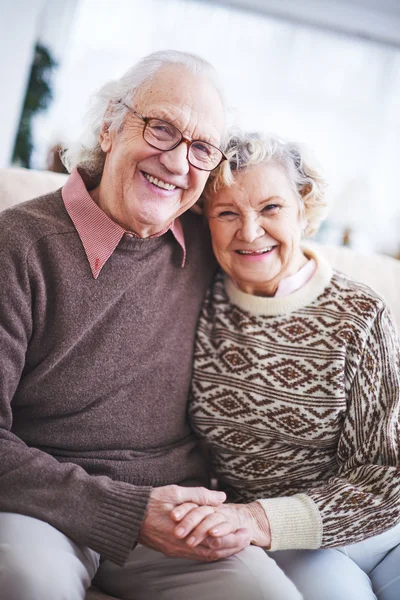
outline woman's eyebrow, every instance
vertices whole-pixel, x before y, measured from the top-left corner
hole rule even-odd
[[[259,204],[261,204],[272,201],[273,200],[278,200],[283,202],[285,201],[284,198],[278,195],[273,195],[261,200]]]
[[[217,202],[211,206],[211,209],[231,208],[235,207],[235,204],[231,202],[230,203],[226,202]]]

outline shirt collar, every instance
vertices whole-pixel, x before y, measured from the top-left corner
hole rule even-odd
[[[65,207],[75,227],[83,245],[94,278],[97,279],[101,270],[118,245],[123,236],[127,233],[139,238],[135,232],[128,232],[110,218],[94,201],[91,197],[77,169],[75,167],[62,190],[62,196]],[[186,252],[184,235],[182,225],[179,219],[175,219],[170,226],[150,237],[158,237],[170,230],[182,250],[182,268],[185,264]]]
[[[296,291],[300,289],[310,280],[314,273],[317,267],[315,260],[312,258],[310,258],[303,267],[302,267],[296,273],[281,280],[279,284],[276,292],[274,297],[283,297],[288,296]]]

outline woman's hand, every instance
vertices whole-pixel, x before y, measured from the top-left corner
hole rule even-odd
[[[194,547],[203,542],[207,537],[216,538],[227,536],[243,529],[249,532],[252,544],[266,548],[270,547],[271,541],[270,527],[266,513],[258,502],[247,504],[223,504],[217,507],[203,506],[197,506],[192,503],[185,503],[173,509],[171,513],[172,519],[178,523],[173,533],[180,539],[185,538],[188,545]]]

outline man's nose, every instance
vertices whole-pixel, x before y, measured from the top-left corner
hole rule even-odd
[[[186,175],[189,171],[190,166],[188,160],[188,146],[185,140],[182,140],[182,142],[172,150],[162,152],[160,156],[160,160],[161,164],[169,170],[169,172],[179,175]]]
[[[257,239],[263,236],[265,232],[263,228],[259,222],[258,218],[253,216],[242,219],[238,230],[236,235],[239,240],[247,243],[251,243]]]

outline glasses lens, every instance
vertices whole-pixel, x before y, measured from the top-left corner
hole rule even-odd
[[[157,119],[148,119],[144,132],[144,139],[151,145],[162,150],[168,150],[170,149],[181,140],[181,133],[171,124],[165,121]]]
[[[213,170],[220,163],[223,156],[221,151],[214,146],[206,142],[195,141],[190,145],[189,156],[189,160],[193,166],[197,167],[204,170]]]

